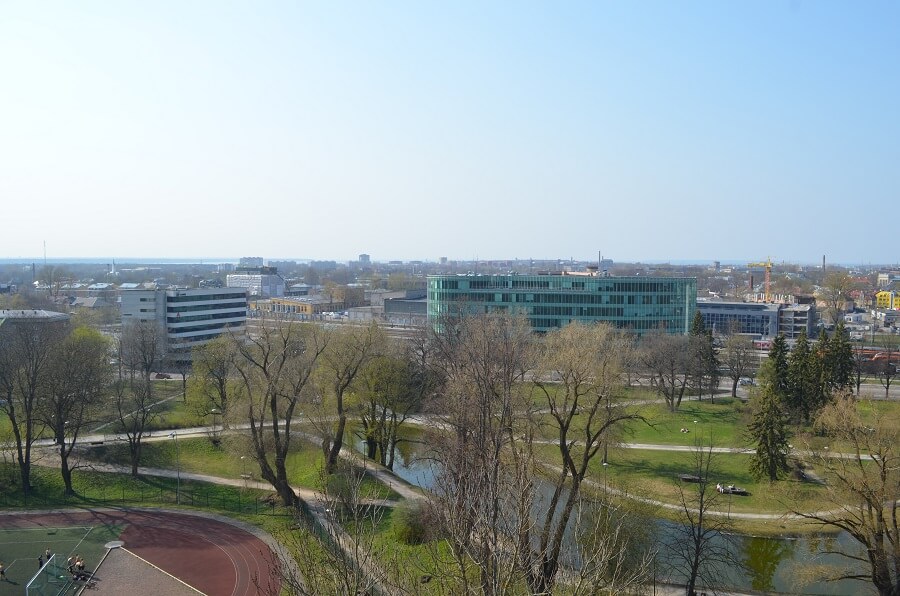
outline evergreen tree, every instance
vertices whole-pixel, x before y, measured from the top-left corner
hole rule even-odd
[[[773,392],[780,397],[786,396],[789,393],[788,352],[786,341],[783,335],[778,335],[773,341],[766,361],[760,371],[760,377],[762,384],[769,386]]]
[[[818,380],[816,386],[816,391],[812,398],[811,403],[812,409],[816,411],[828,402],[832,384],[834,360],[831,357],[831,341],[826,331],[823,329],[820,333],[814,352],[817,365]]]
[[[690,372],[691,380],[691,386],[698,390],[700,397],[702,397],[704,388],[708,388],[712,399],[719,382],[719,365],[715,350],[712,332],[706,329],[702,315],[698,309],[693,317],[690,332],[690,342],[692,353]]]
[[[854,369],[854,362],[853,349],[851,345],[842,320],[837,326],[834,334],[829,343],[828,357],[830,366],[831,376],[829,380],[829,387],[831,391],[851,388]]]
[[[757,479],[767,479],[772,482],[777,480],[790,470],[787,457],[789,451],[788,436],[788,423],[781,398],[767,385],[754,397],[753,412],[753,419],[748,427],[749,436],[757,443],[755,454],[751,456],[750,471]]]
[[[817,356],[811,347],[805,332],[802,332],[788,358],[788,391],[785,397],[785,406],[789,414],[797,421],[803,420],[808,421],[817,403],[818,405],[819,364]]]

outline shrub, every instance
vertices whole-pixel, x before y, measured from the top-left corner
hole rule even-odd
[[[399,541],[408,545],[417,545],[426,542],[430,539],[428,518],[429,516],[427,503],[423,501],[404,501],[395,508],[392,517],[392,526],[394,534]]]

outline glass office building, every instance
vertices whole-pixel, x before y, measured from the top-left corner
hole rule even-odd
[[[523,313],[529,320],[534,330],[541,332],[560,327],[574,321],[588,322],[605,322],[639,335],[662,330],[672,334],[687,334],[696,308],[696,279],[667,277],[607,277],[594,274],[494,275],[437,275],[428,277],[428,319],[434,326],[444,317],[464,314],[514,312]]]

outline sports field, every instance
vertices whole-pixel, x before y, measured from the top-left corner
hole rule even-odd
[[[83,585],[71,585],[65,567],[69,554],[78,554],[84,558],[87,572],[98,571],[93,578],[98,593],[137,596],[158,596],[161,592],[152,584],[141,581],[140,575],[131,576],[124,584],[116,583],[117,574],[105,563],[97,568],[107,550],[105,544],[120,540],[128,550],[170,577],[176,578],[187,588],[171,593],[246,596],[280,592],[281,583],[276,572],[279,562],[266,543],[233,520],[189,512],[162,511],[150,509],[100,509],[102,510],[34,513],[0,513],[0,558],[7,567],[7,582],[0,582],[0,596],[24,595],[27,582],[38,572],[38,559],[48,547],[56,557],[57,566],[41,573],[40,590],[31,590],[29,596],[72,594]]]
[[[0,528],[0,559],[6,567],[7,582],[0,582],[0,596],[25,594],[25,585],[38,571],[38,558],[43,556],[46,549],[50,549],[57,567],[45,582],[54,593],[72,593],[75,589],[65,589],[70,580],[65,570],[66,559],[71,555],[82,555],[89,570],[98,563],[105,552],[104,544],[118,538],[122,526],[101,524],[97,525],[61,526],[39,525],[23,528]]]

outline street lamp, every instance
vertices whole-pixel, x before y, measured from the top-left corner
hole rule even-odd
[[[212,438],[214,443],[218,444],[218,436],[217,427],[218,417],[221,412],[218,408],[212,408],[209,413],[213,416]]]
[[[176,468],[177,474],[176,497],[176,503],[180,506],[180,461],[179,450],[177,442],[177,433],[174,431],[169,434],[169,437],[173,439],[175,444],[176,454]]]
[[[607,476],[607,472],[609,464],[608,462],[604,461],[602,464],[604,472],[604,493],[607,493],[608,491]]]

